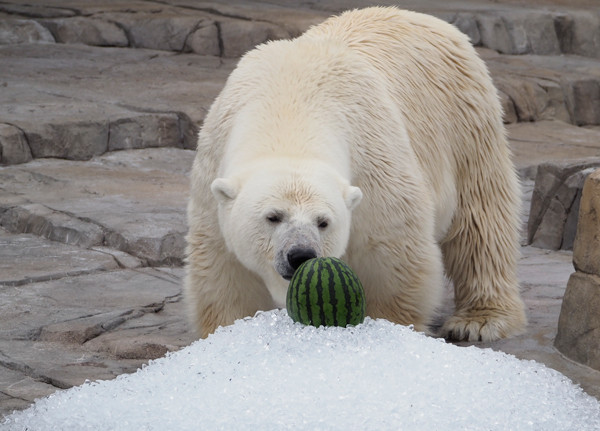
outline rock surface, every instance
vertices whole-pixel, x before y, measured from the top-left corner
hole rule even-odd
[[[558,163],[545,163],[538,166],[531,204],[528,226],[528,243],[537,247],[555,250],[563,249],[572,250],[577,228],[581,196],[585,178],[600,166],[600,158],[592,158],[578,161],[573,161]]]
[[[4,2],[0,9],[8,18],[0,20],[0,57],[4,65],[0,75],[0,90],[4,103],[1,122],[14,128],[0,133],[1,164],[23,163],[33,158],[57,157],[83,161],[111,150],[157,146],[194,147],[193,137],[207,110],[238,57],[257,44],[270,40],[295,36],[327,16],[350,7],[368,5],[369,1],[353,1],[348,4],[331,1],[295,7],[276,1],[270,3],[250,1],[228,3],[183,1],[106,3],[75,0],[66,3],[56,0],[26,4]],[[587,10],[585,1],[566,7],[557,2],[547,2],[544,7],[528,8],[483,0],[442,2],[430,0],[425,2],[406,1],[404,6],[436,15],[453,23],[470,35],[489,65],[504,105],[506,122],[553,120],[565,121],[578,126],[600,124],[600,35],[600,12]],[[146,91],[137,91],[139,81],[147,83]]]
[[[0,180],[4,186],[0,190],[0,225],[11,232],[20,233],[33,233],[52,240],[84,247],[105,246],[130,254],[150,265],[182,264],[184,249],[183,236],[186,232],[185,209],[188,189],[187,175],[193,159],[193,151],[180,149],[167,148],[136,151],[111,152],[85,163],[53,159],[12,166],[0,170]]]
[[[240,55],[265,40],[295,36],[332,13],[376,3],[365,0],[330,0],[294,4],[283,0],[222,2],[187,0],[145,1],[37,0],[0,2],[0,174],[0,414],[27,407],[34,399],[88,380],[106,379],[134,370],[149,360],[191,343],[195,339],[186,324],[181,288],[188,178],[197,130]],[[526,6],[519,0],[403,0],[401,6],[439,16],[467,33],[488,65],[499,91],[516,164],[524,180],[524,226],[539,163],[600,155],[600,62],[599,11],[594,0],[534,0]],[[565,359],[552,348],[562,297],[572,266],[572,254],[524,247],[519,270],[531,325],[524,336],[483,345],[542,362],[565,373],[593,395],[600,396],[600,374]],[[443,315],[451,313],[450,291]],[[378,4],[398,4],[391,0],[382,0]]]
[[[150,359],[162,356],[169,350],[175,350],[192,342],[194,338],[186,327],[181,300],[182,268],[142,268],[139,261],[107,249],[84,249],[47,240],[28,234],[12,235],[0,230],[1,267],[0,299],[0,411],[5,413],[26,407],[36,398],[48,395],[56,390],[82,384],[85,380],[109,379],[125,372],[132,372]]]
[[[525,122],[507,125],[507,128],[516,166],[523,177],[535,179],[539,165],[547,162],[568,163],[586,158],[598,158],[600,154],[600,127],[596,126],[590,127],[578,127],[555,120],[549,121]]]
[[[568,357],[600,371],[600,218],[600,169],[589,175],[585,183],[581,200],[578,229],[574,247],[573,259],[576,271],[571,276],[568,283],[561,309],[555,346]]]
[[[595,170],[588,178],[584,187],[584,197],[581,202],[579,214],[579,222],[576,239],[576,246],[574,250],[574,265],[577,271],[591,274],[600,275],[600,170]]]

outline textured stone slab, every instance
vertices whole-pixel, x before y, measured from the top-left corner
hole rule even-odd
[[[585,56],[600,58],[600,16],[596,8],[596,13],[590,13],[586,11],[577,10],[559,14],[555,16],[555,24],[556,32],[559,38],[562,52],[575,54]]]
[[[494,81],[500,92],[506,94],[513,104],[519,121],[534,121],[556,119],[579,125],[589,125],[600,124],[600,100],[597,96],[600,86],[600,61],[596,59],[565,55],[557,56],[525,55],[520,56],[500,55],[490,50],[480,49],[479,51],[487,63]]]
[[[188,329],[183,305],[180,301],[182,270],[169,268],[156,269],[147,268],[136,270],[118,270],[11,287],[7,285],[0,290],[0,413],[27,407],[35,398],[48,395],[58,389],[81,384],[86,380],[110,379],[124,373],[132,372],[150,359],[154,359],[192,342],[193,338]]]
[[[111,123],[109,127],[110,137],[108,141],[108,151],[157,147],[163,147],[167,146],[172,147],[183,146],[181,139],[185,131],[181,129],[179,115],[172,113],[165,114],[148,114],[136,116],[129,118],[123,118]]]
[[[71,344],[82,344],[108,331],[113,330],[129,320],[141,317],[144,313],[157,313],[164,305],[165,301],[178,297],[181,290],[178,279],[168,278],[155,270],[148,268],[136,270],[120,270],[77,276],[70,276],[55,280],[30,284],[22,286],[4,287],[0,293],[1,324],[0,338],[11,338],[61,342]]]
[[[568,283],[561,310],[558,326],[558,331],[555,343],[556,347],[569,358],[600,371],[600,276],[575,271],[571,276]]]
[[[26,126],[20,122],[20,127],[25,127],[25,131],[31,152],[34,158],[55,157],[76,160],[86,160],[94,156],[105,153],[108,149],[108,123],[82,118],[77,120],[57,123],[35,124],[30,123]]]
[[[578,222],[581,196],[585,178],[600,166],[600,157],[575,161],[541,164],[538,168],[532,197],[528,227],[528,243],[538,247],[552,249],[572,249]]]
[[[577,233],[574,248],[574,264],[577,270],[585,273],[592,274],[600,277],[600,170],[597,169],[587,177],[583,190],[579,212],[579,219]],[[596,310],[600,316],[600,307]],[[600,162],[596,166],[600,166]]]
[[[284,30],[292,37],[299,35],[312,25],[319,23],[332,14],[356,7],[343,1],[337,5],[335,1],[328,1],[311,4],[291,4],[285,1],[232,1],[228,2],[216,1],[204,1],[200,3],[194,0],[174,0],[171,4],[190,10],[201,11],[210,15],[218,22],[222,19],[237,20],[255,23],[264,23],[273,24]],[[366,6],[362,0],[362,7]],[[258,31],[262,31],[260,25]]]
[[[35,379],[19,371],[13,370],[0,365],[0,412],[9,412],[26,408],[37,399],[42,397],[49,396],[57,390],[55,386]]]
[[[32,155],[27,141],[23,132],[18,128],[12,125],[6,124],[0,124],[0,165],[7,165],[23,163],[32,160]]]
[[[560,299],[564,293],[565,288],[570,275],[573,270],[572,255],[571,251],[557,251],[541,249],[533,247],[521,247],[521,254],[518,269],[518,277],[521,282],[524,295],[532,298],[532,295],[538,295],[547,299]],[[531,287],[545,286],[548,290],[536,291],[531,291]],[[547,314],[547,319],[558,319],[558,312],[554,315]],[[560,308],[560,302],[554,305]]]
[[[529,213],[531,205],[531,199],[535,183],[530,178],[523,177],[521,180],[522,200],[521,209],[521,223],[520,234],[521,238],[520,243],[522,247],[528,244],[527,237],[527,229],[529,217]]]
[[[94,245],[102,245],[104,238],[104,233],[102,228],[96,224],[87,222],[62,212],[56,211],[39,204],[27,204],[25,205],[6,208],[0,215],[0,225],[4,226],[9,232],[30,233],[55,241],[87,248]]]
[[[7,2],[0,5],[0,11],[10,15],[18,15],[35,18],[67,17],[73,16],[78,12],[68,7],[63,3],[51,1],[51,4],[39,1],[32,1],[25,4],[21,2]]]
[[[118,23],[124,28],[130,36],[132,46],[138,48],[144,48],[157,50],[176,51],[183,51],[186,40],[192,31],[202,23],[203,17],[193,13],[175,15],[169,11],[167,12],[141,13],[133,13],[108,15],[108,18]]]
[[[555,30],[554,21],[554,16],[546,11],[493,11],[478,15],[477,20],[481,35],[481,44],[504,54],[539,54],[543,55],[560,54],[561,46]],[[566,36],[563,32],[561,36]]]
[[[20,373],[25,377],[53,386],[54,390],[65,389],[82,384],[87,380],[103,380],[112,379],[120,374],[133,372],[142,365],[144,361],[138,360],[115,360],[105,355],[92,352],[88,352],[59,343],[51,343],[22,340],[0,340],[0,366]],[[45,387],[37,387],[33,390],[47,392],[49,388]],[[27,397],[42,395],[32,394]]]
[[[39,281],[58,279],[87,273],[110,270],[118,268],[117,262],[112,256],[102,253],[83,249],[50,241],[31,235],[10,235],[0,229],[0,286],[20,286]]]
[[[372,4],[357,0],[347,1],[332,0],[298,5],[283,1],[196,2],[189,0],[174,0],[170,1],[146,3],[132,0],[129,8],[110,2],[104,4],[70,1],[67,8],[63,2],[52,1],[47,4],[4,4],[1,9],[17,17],[61,17],[62,34],[56,30],[56,23],[53,30],[59,41],[71,41],[74,35],[79,34],[79,41],[97,43],[99,31],[97,23],[82,23],[77,21],[105,19],[109,22],[119,21],[119,25],[126,28],[130,45],[135,46],[181,51],[186,46],[186,40],[195,30],[198,25],[198,18],[208,21],[214,21],[218,26],[227,21],[236,21],[235,27],[244,27],[244,22],[255,24],[245,30],[246,38],[238,37],[228,38],[235,44],[228,50],[220,50],[221,54],[244,52],[263,39],[266,32],[270,32],[269,38],[281,37],[286,34],[294,36],[314,23],[316,17],[321,19],[329,14]],[[552,9],[518,6],[513,2],[509,8],[501,2],[464,0],[443,2],[406,0],[401,5],[406,8],[434,14],[455,23],[471,36],[477,26],[475,42],[507,54],[545,54],[572,53],[600,58],[599,14],[584,10],[593,8],[592,2],[580,1],[576,4],[558,5],[554,0]],[[384,0],[376,3],[382,5],[397,5],[396,1]],[[460,20],[456,18],[456,12],[464,14]],[[220,38],[216,33],[216,38],[224,42],[227,38]],[[113,14],[108,18],[106,12]]]
[[[224,19],[219,21],[220,35],[223,47],[222,54],[223,57],[236,58],[258,45],[267,41],[281,39],[290,37],[290,34],[282,28],[275,24],[260,22],[254,22],[243,20]]]
[[[184,310],[186,305],[180,302],[180,296],[166,300],[162,308],[156,313],[146,313],[141,317],[129,320],[120,325],[117,331],[108,331],[86,342],[85,347],[90,350],[107,353],[114,357],[122,359],[154,359],[164,356],[167,351],[172,351],[189,344],[195,340],[193,335],[189,328]]]
[[[118,263],[119,267],[133,269],[138,268],[143,266],[141,260],[131,255],[121,251],[102,246],[100,247],[96,246],[89,249],[112,256]]]
[[[474,46],[478,46],[482,44],[481,34],[477,20],[476,15],[472,13],[464,12],[459,12],[452,16],[448,16],[444,19],[451,23],[468,36],[471,42]]]
[[[222,43],[219,37],[219,28],[216,22],[200,22],[191,32],[185,40],[184,51],[189,52],[193,52],[199,54],[214,56],[221,56]]]
[[[50,32],[42,25],[34,20],[16,19],[0,20],[0,45],[32,43],[53,43],[55,40]]]
[[[51,33],[57,43],[80,43],[95,46],[119,46],[124,47],[129,45],[129,41],[126,32],[120,27],[114,23],[106,20],[83,17],[62,18],[49,20],[42,20],[41,22]]]
[[[538,121],[540,122],[511,124],[507,125],[508,135],[516,166],[523,175],[532,179],[536,177],[537,165],[547,162],[559,162],[582,158],[591,158],[600,156],[600,128],[596,127],[589,128],[577,127],[558,121]]]
[[[78,160],[86,160],[110,150],[166,146],[195,149],[198,126],[235,63],[214,57],[192,55],[175,55],[170,52],[123,48],[102,48],[80,45],[50,44],[52,45],[30,45],[0,46],[0,60],[3,66],[0,70],[0,96],[3,101],[0,111],[0,123],[4,123],[0,135],[3,164],[26,162],[31,158],[56,157]]]
[[[0,192],[0,225],[14,233],[32,232],[54,240],[86,247],[103,245],[132,255],[151,265],[168,264],[181,264],[184,254],[184,236],[187,230],[186,213],[188,186],[188,173],[195,155],[192,151],[169,148],[107,153],[88,162],[76,162],[53,160],[0,168],[0,180],[4,185]]]

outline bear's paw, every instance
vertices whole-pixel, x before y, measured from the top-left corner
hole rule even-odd
[[[463,341],[477,341],[488,342],[521,334],[524,332],[526,324],[526,318],[521,309],[514,310],[498,309],[469,309],[457,310],[443,325],[440,332],[440,336],[450,340]]]

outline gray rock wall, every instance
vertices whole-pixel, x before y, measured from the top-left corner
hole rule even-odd
[[[114,150],[163,146],[193,149],[198,126],[236,59],[255,46],[269,40],[293,37],[332,14],[350,7],[370,5],[369,1],[342,3],[331,1],[302,6],[283,2],[199,2],[185,1],[108,3],[79,0],[24,3],[14,0],[0,3],[0,56],[3,66],[0,76],[0,95],[4,102],[0,110],[0,164],[8,165],[48,157],[84,160]],[[513,7],[473,0],[457,2],[424,2],[421,8],[454,24],[469,36],[486,60],[499,92],[507,123],[558,120],[580,126],[600,124],[600,11],[571,7],[535,8]],[[194,81],[206,81],[207,73],[219,77],[213,88],[194,89]],[[151,96],[131,90],[138,81],[152,87]],[[183,53],[198,54],[191,67],[175,55]],[[173,81],[181,82],[182,74],[190,86],[174,88]],[[57,61],[40,61],[42,51]]]
[[[66,43],[81,43],[97,46],[126,46],[173,51],[190,51],[202,54],[237,57],[259,43],[269,40],[295,36],[326,16],[359,5],[333,6],[325,2],[307,7],[290,7],[284,1],[280,4],[250,1],[242,2],[241,7],[219,2],[174,2],[152,3],[132,1],[125,6],[102,7],[81,1],[71,3],[70,7],[31,5],[7,2],[0,5],[0,11],[15,17],[18,22],[5,21],[0,31],[0,43],[23,43],[35,41]],[[534,54],[545,55],[572,54],[600,58],[600,11],[575,8],[523,8],[519,10],[491,4],[486,5],[475,2],[464,2],[454,5],[436,4],[429,12],[452,23],[468,35],[474,45],[486,47],[504,54]],[[360,2],[360,6],[367,6],[370,2]]]
[[[581,200],[578,226],[573,255],[573,260],[576,271],[570,277],[564,297],[558,324],[558,331],[555,343],[556,347],[569,358],[600,371],[600,170],[596,170],[586,180]]]
[[[532,198],[528,226],[527,243],[537,247],[555,250],[572,250],[577,229],[583,185],[587,176],[600,166],[600,158],[591,158],[589,159],[556,163],[545,163],[538,166]]]

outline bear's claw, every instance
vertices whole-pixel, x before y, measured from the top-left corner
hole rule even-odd
[[[471,309],[467,310],[458,311],[445,322],[440,331],[440,336],[451,340],[472,342],[477,341],[488,342],[521,334],[525,331],[526,321],[524,314],[511,310],[489,309]]]

